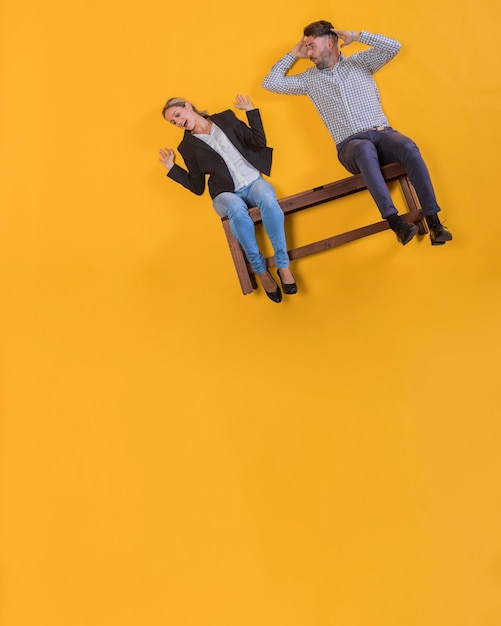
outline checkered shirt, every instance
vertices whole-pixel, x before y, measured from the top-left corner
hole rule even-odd
[[[298,58],[289,52],[274,65],[262,84],[265,89],[278,93],[293,95],[306,95],[310,97],[336,144],[352,135],[377,126],[389,126],[388,121],[381,107],[380,96],[373,74],[391,60],[400,50],[401,44],[397,41],[382,35],[362,31],[358,41],[372,47],[347,57],[342,54],[334,67],[320,70],[313,66],[301,74],[286,76]]]

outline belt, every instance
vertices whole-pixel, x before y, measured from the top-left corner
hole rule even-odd
[[[385,130],[389,128],[388,126],[374,126],[376,127],[372,127],[371,130],[376,130],[380,131]]]

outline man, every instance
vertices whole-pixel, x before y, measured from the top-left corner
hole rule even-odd
[[[351,174],[361,174],[383,218],[387,220],[401,244],[406,245],[418,232],[417,227],[402,220],[394,205],[381,171],[381,165],[398,161],[404,165],[418,196],[429,227],[432,245],[441,245],[452,239],[452,235],[441,223],[438,216],[439,208],[427,168],[417,146],[412,140],[391,128],[381,106],[379,92],[372,75],[391,60],[400,50],[400,42],[384,36],[370,33],[335,29],[330,22],[321,20],[304,27],[304,37],[275,65],[261,85],[272,92],[294,95],[309,95],[336,144],[339,160]],[[315,66],[297,75],[287,75],[298,58],[310,58]],[[371,48],[345,57],[338,47],[338,39],[342,40],[341,48],[357,41]]]

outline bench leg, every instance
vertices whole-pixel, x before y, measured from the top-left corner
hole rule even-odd
[[[399,181],[410,212],[412,214],[414,214],[412,218],[418,228],[418,235],[424,235],[429,232],[425,218],[415,190],[410,181],[407,175],[399,176]],[[416,213],[419,216],[416,220]]]
[[[222,222],[223,227],[234,264],[240,284],[243,294],[246,295],[253,292],[253,291],[257,286],[255,277],[253,273],[249,272],[248,265],[243,250],[231,231],[228,219],[223,219]]]

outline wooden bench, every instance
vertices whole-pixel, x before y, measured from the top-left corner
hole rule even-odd
[[[367,189],[361,175],[359,174],[300,193],[279,199],[279,204],[286,215],[317,205],[350,195]],[[429,231],[415,191],[411,184],[404,166],[398,163],[393,163],[382,167],[382,172],[387,183],[398,180],[408,207],[409,211],[400,216],[407,222],[414,222],[418,227],[419,234],[424,235]],[[353,241],[357,239],[389,229],[388,221],[383,220],[372,224],[339,234],[289,250],[288,253],[291,260],[300,258]],[[222,224],[244,296],[250,293],[257,287],[256,277],[240,245],[231,232],[228,217],[223,217]],[[262,223],[260,211],[257,207],[252,207],[249,212],[255,224]],[[273,256],[266,258],[267,268],[275,265]]]

